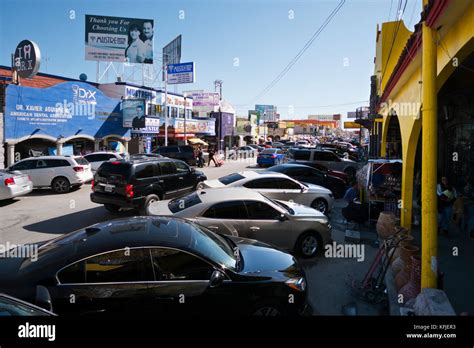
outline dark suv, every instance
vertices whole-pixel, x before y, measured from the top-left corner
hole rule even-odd
[[[196,157],[194,151],[192,147],[188,145],[184,145],[180,146],[176,145],[177,146],[164,146],[160,147],[154,152],[161,155],[165,157],[181,160],[185,162],[190,165],[196,165]]]
[[[207,179],[203,172],[193,169],[182,161],[165,158],[161,159],[141,157],[136,159],[104,162],[97,170],[92,185],[93,192],[90,196],[92,202],[103,204],[106,209],[111,212],[117,212],[122,208],[134,208],[139,209],[141,215],[147,215],[150,204],[158,200],[174,198],[195,190],[198,183]]]

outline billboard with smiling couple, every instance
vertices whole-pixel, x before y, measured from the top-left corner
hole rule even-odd
[[[154,23],[153,19],[143,19],[89,15],[85,15],[85,60],[120,62],[153,64],[153,40],[155,32]]]

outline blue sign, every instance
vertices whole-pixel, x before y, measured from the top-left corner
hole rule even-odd
[[[6,89],[5,124],[5,137],[7,141],[24,138],[36,134],[46,135],[56,138],[67,138],[73,136],[87,135],[99,139],[112,134],[120,136],[130,136],[130,130],[122,126],[122,112],[120,108],[120,100],[107,97],[98,89],[89,84],[82,82],[64,82],[48,88],[37,88],[12,85],[8,85]]]
[[[189,63],[169,64],[168,66],[167,73],[167,80],[168,84],[175,84],[194,83],[194,62],[187,62]]]

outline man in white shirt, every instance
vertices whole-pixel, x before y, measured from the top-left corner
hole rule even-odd
[[[153,25],[151,21],[145,21],[143,24],[143,30],[144,42],[145,48],[144,63],[148,63],[152,64],[153,62],[153,40],[154,30]]]

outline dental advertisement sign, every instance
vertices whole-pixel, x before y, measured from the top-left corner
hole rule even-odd
[[[132,63],[153,64],[154,19],[143,19],[94,15],[85,15],[85,59],[95,61],[127,62]]]

